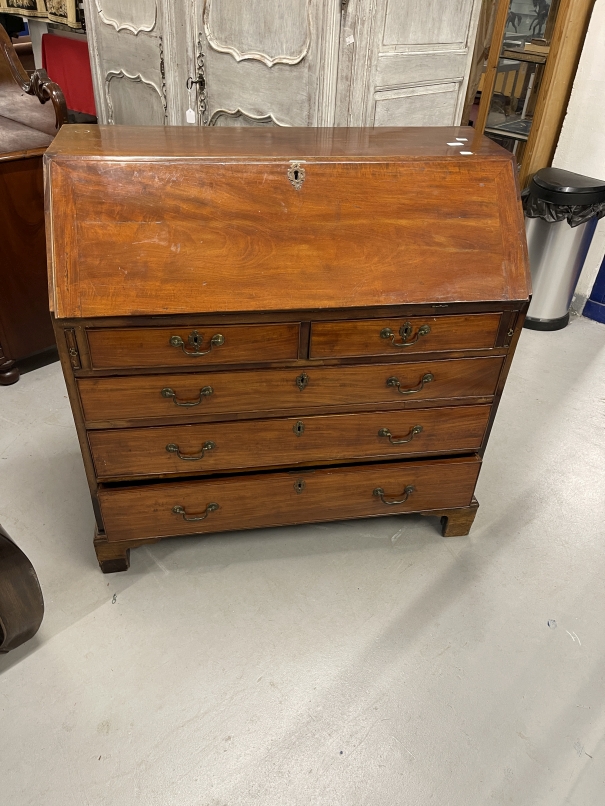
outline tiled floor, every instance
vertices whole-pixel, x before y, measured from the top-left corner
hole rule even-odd
[[[130,572],[105,577],[99,572],[91,545],[93,518],[65,389],[57,364],[26,374],[16,386],[0,389],[0,521],[34,562],[46,597],[46,616],[37,638],[0,660],[0,801],[6,806],[391,806],[514,804],[518,806],[595,806],[605,799],[605,326],[578,318],[559,333],[523,333],[476,492],[481,506],[470,537],[443,540],[432,521],[412,516],[167,541],[133,552]]]

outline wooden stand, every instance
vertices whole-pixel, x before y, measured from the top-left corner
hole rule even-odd
[[[440,517],[442,535],[445,537],[451,537],[464,536],[468,535],[473,524],[479,505],[475,497],[468,507],[445,510],[433,511],[428,511],[420,513],[424,516]]]

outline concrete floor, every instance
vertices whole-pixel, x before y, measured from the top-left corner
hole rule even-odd
[[[233,806],[253,804],[264,806],[484,806],[488,804],[593,806],[605,802],[605,419],[605,327],[581,318],[559,333],[523,333],[478,485],[479,512],[470,537],[444,540],[433,521],[414,516],[174,540],[132,552],[131,571],[106,577],[98,570],[91,545],[93,517],[64,385],[57,364],[26,374],[16,386],[0,389],[0,521],[34,562],[45,594],[47,613],[38,637],[0,660],[0,800],[4,806]]]

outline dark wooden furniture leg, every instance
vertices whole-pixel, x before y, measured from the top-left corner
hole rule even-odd
[[[38,630],[42,621],[44,612],[44,602],[37,576],[31,563],[27,557],[14,543],[0,525],[0,653],[5,653],[19,646],[34,636]]]
[[[475,497],[468,507],[445,510],[440,510],[428,511],[420,513],[425,516],[439,517],[441,522],[442,536],[447,537],[464,536],[468,535],[473,524],[479,505]]]
[[[94,541],[94,546],[100,568],[104,574],[129,570],[130,565],[130,546],[126,543],[110,543],[104,536],[100,536],[96,531]]]
[[[20,375],[19,370],[14,360],[10,359],[5,356],[1,344],[0,347],[0,385],[10,385],[16,383],[19,379]]]
[[[95,529],[94,545],[99,565],[103,573],[114,573],[128,570],[130,566],[130,549],[157,542],[159,538],[148,540],[126,541],[112,542],[108,541],[104,535],[100,535]]]

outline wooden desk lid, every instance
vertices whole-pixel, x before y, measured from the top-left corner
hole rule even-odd
[[[46,154],[47,220],[50,236],[51,306],[58,317],[285,310],[467,301],[525,300],[529,295],[529,280],[524,225],[512,156],[469,128],[388,128],[354,129],[119,127],[79,125],[63,128]]]

